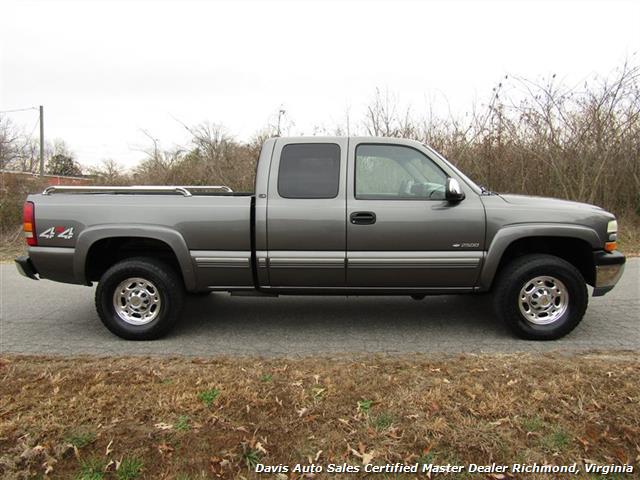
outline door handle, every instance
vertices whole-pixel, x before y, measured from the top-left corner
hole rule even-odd
[[[375,224],[376,220],[376,214],[373,212],[353,212],[350,216],[350,223],[357,225],[368,225]]]

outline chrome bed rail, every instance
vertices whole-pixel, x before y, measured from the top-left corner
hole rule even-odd
[[[87,194],[94,193],[151,194],[165,193],[170,194],[177,194],[188,197],[193,196],[192,191],[201,190],[221,190],[227,193],[234,193],[230,187],[223,185],[198,186],[196,186],[49,186],[41,193],[44,195],[50,195],[56,193],[83,193]]]

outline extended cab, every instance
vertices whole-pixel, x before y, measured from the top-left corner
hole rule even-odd
[[[18,269],[28,277],[85,285],[97,282],[96,305],[100,318],[109,330],[126,339],[152,339],[163,335],[178,320],[186,292],[198,294],[216,291],[261,295],[297,294],[312,295],[407,295],[419,300],[429,294],[494,292],[497,313],[518,336],[531,339],[555,339],[568,333],[581,321],[588,303],[587,283],[593,287],[593,295],[601,295],[612,289],[622,274],[626,257],[616,251],[617,224],[613,215],[596,206],[547,198],[496,194],[478,186],[434,150],[418,142],[395,138],[310,137],[269,139],[264,143],[259,159],[254,193],[236,193],[225,187],[50,187],[41,194],[29,196],[24,209],[24,229],[29,247],[27,256],[16,259]]]

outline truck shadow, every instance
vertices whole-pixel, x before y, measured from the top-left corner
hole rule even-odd
[[[337,296],[283,296],[279,298],[257,297],[234,297],[218,293],[202,298],[189,298],[182,319],[170,337],[215,337],[228,336],[235,341],[243,340],[256,342],[283,340],[300,343],[318,342],[345,347],[356,338],[374,343],[391,341],[414,342],[441,340],[445,342],[451,342],[470,335],[477,335],[479,342],[500,338],[512,338],[501,323],[494,317],[490,297],[482,295],[453,296],[449,295],[433,296],[417,301],[409,297]]]

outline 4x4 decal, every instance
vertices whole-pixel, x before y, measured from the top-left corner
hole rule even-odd
[[[73,238],[74,232],[74,228],[72,227],[67,228],[63,226],[55,226],[57,227],[52,227],[46,230],[39,235],[39,237],[50,239],[55,237],[65,239],[69,239]]]

